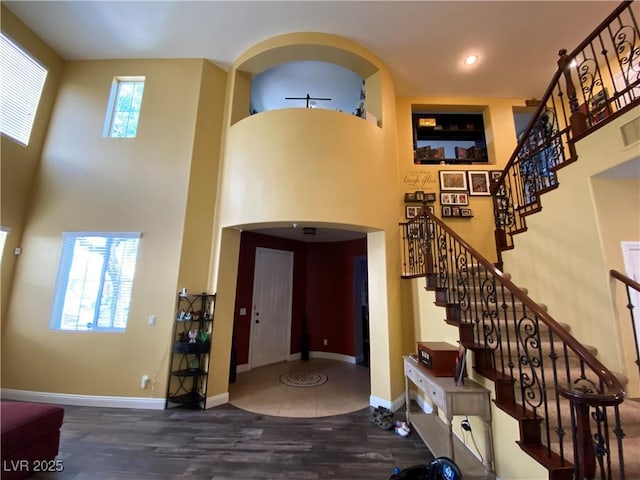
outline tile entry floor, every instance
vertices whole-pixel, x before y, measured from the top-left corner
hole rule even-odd
[[[253,369],[236,375],[236,382],[229,385],[229,403],[241,409],[252,412],[275,416],[304,418],[328,416],[352,412],[369,406],[370,388],[369,368],[341,361],[319,358],[312,358],[307,361],[298,360],[278,363]],[[320,372],[328,377],[327,382],[319,386],[307,387],[296,387],[283,384],[279,379],[284,373],[299,371]]]

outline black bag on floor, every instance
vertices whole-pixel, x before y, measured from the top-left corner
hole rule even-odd
[[[389,480],[463,480],[462,474],[458,466],[452,460],[447,457],[439,457],[432,461],[429,465],[416,465],[405,469],[393,474]]]

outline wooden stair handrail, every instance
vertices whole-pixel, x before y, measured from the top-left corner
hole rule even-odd
[[[564,69],[559,65],[550,82],[545,92],[541,98],[538,107],[532,116],[513,153],[503,168],[502,173],[498,180],[492,183],[490,190],[492,196],[495,196],[499,188],[504,182],[504,178],[517,160],[520,151],[527,141],[531,132],[535,126],[544,110],[546,109],[548,100],[552,97],[555,86],[560,82],[560,78],[564,73]],[[572,59],[594,40],[594,38],[627,8],[631,2],[627,0],[623,0],[610,15],[595,28],[589,36],[575,48],[572,52],[565,54],[566,58]]]
[[[422,216],[435,223],[450,235],[466,249],[474,258],[480,264],[490,273],[499,279],[504,286],[540,319],[550,330],[576,353],[582,361],[590,367],[606,387],[607,395],[595,394],[563,388],[558,388],[562,393],[577,399],[581,399],[582,403],[587,399],[592,400],[597,404],[621,403],[624,399],[625,393],[623,386],[615,375],[611,372],[588,350],[522,290],[510,280],[510,276],[506,275],[462,238],[452,229],[423,206],[416,217],[406,224],[415,223]]]
[[[620,281],[629,287],[634,289],[640,293],[640,284],[627,276],[616,270],[610,270],[610,275],[614,278]]]

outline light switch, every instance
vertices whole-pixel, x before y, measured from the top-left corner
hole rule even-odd
[[[240,316],[243,316],[247,314],[247,309],[245,308],[240,308]]]
[[[149,315],[148,320],[148,324],[152,326],[156,324],[156,319],[155,315]]]

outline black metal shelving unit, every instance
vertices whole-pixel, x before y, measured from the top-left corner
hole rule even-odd
[[[172,347],[166,398],[165,408],[206,408],[207,386],[209,359],[211,348],[211,338],[215,306],[215,294],[189,294],[182,292],[178,294],[172,337]]]

